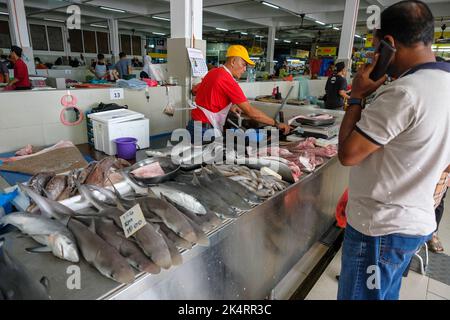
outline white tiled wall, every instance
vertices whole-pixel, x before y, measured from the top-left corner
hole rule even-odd
[[[86,124],[85,120],[79,126],[64,126],[60,121],[60,114],[62,107],[60,102],[61,97],[68,92],[64,90],[53,90],[51,91],[17,91],[0,93],[0,152],[12,151],[22,147],[27,144],[38,145],[47,145],[55,143],[63,139],[68,139],[78,144],[87,142]],[[72,94],[76,96],[78,101],[77,106],[84,112],[96,106],[101,102],[107,103],[114,102],[122,105],[126,104],[132,110],[143,113],[150,121],[150,134],[153,135],[165,132],[169,132],[181,126],[181,112],[177,112],[173,118],[161,113],[167,102],[165,87],[149,88],[150,100],[148,104],[143,91],[137,91],[125,90],[125,96],[123,100],[110,100],[109,89],[87,89],[71,90]],[[170,95],[175,107],[181,107],[181,87],[170,87]]]

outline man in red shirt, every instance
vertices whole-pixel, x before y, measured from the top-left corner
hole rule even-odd
[[[196,95],[195,104],[197,108],[191,112],[192,119],[188,125],[188,129],[193,137],[194,133],[194,121],[202,123],[202,132],[213,127],[221,132],[227,115],[230,110],[238,113],[242,112],[252,119],[264,124],[274,126],[281,130],[286,134],[291,130],[287,124],[279,123],[254,107],[250,104],[239,85],[235,79],[239,79],[246,70],[247,65],[253,66],[254,62],[250,60],[247,50],[242,45],[233,45],[228,48],[226,63],[221,67],[210,70],[196,90]]]
[[[25,63],[21,58],[22,54],[22,49],[17,46],[12,46],[9,58],[14,65],[14,78],[8,84],[7,89],[24,90],[31,89],[31,84],[29,78],[28,69]]]

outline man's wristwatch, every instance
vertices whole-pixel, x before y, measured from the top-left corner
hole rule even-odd
[[[363,110],[365,107],[364,99],[355,98],[351,98],[349,99],[348,100],[348,104],[349,106],[354,105],[359,105]]]

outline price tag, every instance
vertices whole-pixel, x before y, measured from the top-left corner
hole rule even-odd
[[[110,99],[112,100],[116,100],[123,99],[124,97],[124,92],[123,88],[111,88],[110,91]]]
[[[128,238],[139,230],[147,223],[141,209],[139,204],[137,204],[122,215],[121,214],[120,218],[125,235]]]

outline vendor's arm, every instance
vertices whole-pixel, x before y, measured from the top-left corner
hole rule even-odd
[[[362,107],[358,105],[350,105],[346,113],[342,122],[339,134],[339,145],[338,154],[340,162],[346,166],[350,166],[357,165],[371,154],[380,148],[384,144],[380,141],[386,142],[388,138],[384,138],[379,141],[369,134],[356,125],[361,120]],[[369,76],[374,67],[378,57],[378,55],[371,65],[367,65],[361,68],[353,81],[351,98],[363,99],[368,96],[380,87],[385,82],[385,76],[376,82],[372,81]],[[365,127],[364,123],[370,122],[370,117],[374,118],[372,125],[376,127],[382,126],[383,119],[377,115],[377,107],[382,107],[376,104],[364,120],[362,126]],[[380,99],[379,104],[382,105],[390,102]],[[383,136],[390,136],[392,132],[379,135]]]
[[[18,81],[19,83],[19,79],[15,78],[9,81],[8,86],[12,86],[16,84]]]
[[[278,129],[282,130],[285,134],[289,133],[290,129],[289,125],[282,123],[278,123],[273,119],[268,116],[263,112],[254,107],[247,101],[244,102],[237,105],[239,109],[243,112],[249,117],[258,122],[261,123],[272,126],[277,126]]]
[[[345,90],[340,90],[339,93],[340,96],[345,99],[350,99],[350,97]]]

